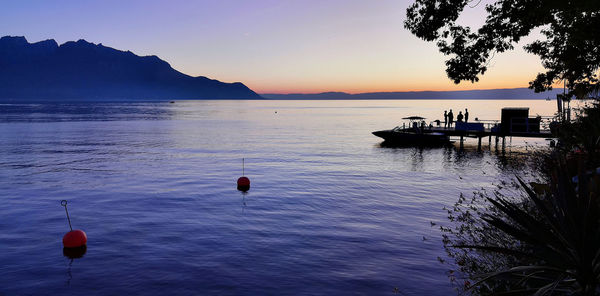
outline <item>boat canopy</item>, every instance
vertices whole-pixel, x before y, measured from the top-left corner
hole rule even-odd
[[[406,117],[401,119],[408,120],[422,120],[426,119],[426,118],[418,116],[409,116],[411,117]]]

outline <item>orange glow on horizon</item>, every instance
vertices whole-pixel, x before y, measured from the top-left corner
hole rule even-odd
[[[321,73],[300,75],[285,77],[274,75],[266,79],[239,79],[251,89],[260,94],[310,94],[328,92],[342,92],[351,94],[381,92],[410,92],[433,91],[454,91],[523,88],[527,88],[530,81],[534,79],[536,73],[543,69],[537,71],[519,72],[515,73],[504,69],[497,69],[479,77],[480,81],[473,83],[466,81],[456,84],[445,76],[443,71],[420,69],[416,69],[400,73],[377,73],[373,71],[365,70],[361,72],[348,71],[341,75],[330,74],[326,75]],[[559,88],[563,84],[557,83],[554,87]]]
[[[329,92],[341,92],[351,94],[387,92],[417,92],[432,91],[436,92],[451,91],[483,90],[498,89],[503,89],[526,88],[530,85],[526,84],[520,84],[508,85],[504,84],[479,86],[477,84],[465,83],[461,83],[460,85],[450,86],[425,86],[376,88],[365,88],[357,89],[349,87],[345,88],[301,87],[262,88],[253,88],[249,86],[252,90],[259,94],[315,94]],[[553,88],[562,88],[562,84],[556,84]]]
[[[395,84],[390,83],[389,79],[384,83],[380,82],[366,81],[359,83],[339,83],[328,85],[321,83],[313,83],[305,81],[301,83],[282,83],[278,85],[266,84],[262,81],[254,83],[251,80],[244,84],[254,91],[260,94],[314,94],[328,92],[342,92],[352,94],[382,92],[411,92],[434,91],[455,91],[478,90],[501,89],[528,88],[530,79],[523,79],[523,77],[518,77],[509,81],[508,79],[486,79],[484,75],[480,81],[475,83],[463,82],[456,84],[447,79],[433,83],[431,80],[418,78],[410,81]],[[562,88],[562,83],[557,83],[552,87],[557,88]]]

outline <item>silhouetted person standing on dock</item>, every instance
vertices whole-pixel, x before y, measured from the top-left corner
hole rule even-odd
[[[469,114],[468,110],[469,109],[465,108],[464,119],[465,122],[468,122]]]
[[[448,113],[448,127],[452,127],[453,121],[454,120],[454,116],[451,108],[450,111]]]
[[[447,128],[448,126],[448,114],[446,110],[444,112],[444,128]]]
[[[463,120],[463,115],[461,111],[459,111],[459,114],[457,116],[457,122],[462,122]]]

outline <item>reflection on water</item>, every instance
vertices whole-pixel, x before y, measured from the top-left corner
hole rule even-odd
[[[66,286],[69,287],[71,286],[71,282],[73,278],[72,271],[72,265],[74,261],[75,260],[83,257],[87,251],[87,246],[85,245],[80,247],[74,248],[63,248],[63,256],[69,259],[68,267],[67,272],[67,279]]]
[[[479,170],[482,174],[486,174],[486,170],[489,170],[489,166],[493,165],[504,174],[519,172],[532,161],[532,151],[539,150],[544,148],[544,142],[539,142],[538,146],[532,148],[524,146],[520,147],[508,147],[506,148],[490,146],[480,149],[475,145],[469,145],[461,147],[452,145],[443,147],[402,147],[386,145],[382,144],[377,146],[381,149],[387,150],[386,153],[394,153],[406,155],[410,155],[410,165],[411,171],[417,171],[430,160],[425,158],[440,151],[443,155],[441,165],[447,168],[458,167],[467,167],[472,170]],[[526,169],[533,169],[528,167]]]
[[[75,259],[82,258],[85,254],[87,251],[87,247],[88,246],[84,245],[80,247],[70,248],[63,248],[63,256],[64,256],[70,259]]]
[[[103,121],[126,120],[165,120],[173,117],[174,113],[172,109],[167,106],[163,103],[130,103],[126,104],[120,103],[58,103],[54,104],[0,104],[0,122],[50,122],[73,121]]]
[[[134,294],[157,294],[316,295],[349,294],[387,295],[397,290],[406,295],[447,295],[453,293],[438,257],[444,255],[437,225],[446,222],[443,207],[453,204],[460,193],[489,187],[499,179],[511,178],[528,153],[524,141],[517,139],[503,151],[487,147],[480,151],[469,141],[462,150],[455,146],[444,148],[384,148],[371,131],[394,127],[402,116],[420,114],[431,119],[441,113],[438,107],[468,106],[474,117],[496,115],[505,102],[495,102],[498,110],[490,110],[490,102],[464,101],[415,102],[411,101],[191,101],[187,102],[94,104],[0,105],[0,217],[0,295],[33,294],[111,295]],[[65,214],[56,209],[56,203],[64,198],[78,210],[70,215],[87,234],[89,249],[69,265],[68,285],[64,285],[66,260],[74,254],[60,253]],[[236,189],[240,158],[246,158],[245,174],[252,180],[252,190],[244,194]],[[534,108],[543,111],[545,102],[509,101],[511,106],[542,103]],[[544,140],[530,145],[545,145]]]

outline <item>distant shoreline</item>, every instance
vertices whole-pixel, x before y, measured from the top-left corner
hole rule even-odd
[[[279,98],[275,99],[271,98],[266,98],[262,99],[248,99],[251,100],[285,100],[308,101],[355,101],[362,100],[362,101],[393,100],[405,101],[412,100],[419,101],[419,100],[423,101],[436,100],[546,100],[546,98],[422,98],[418,99],[408,98],[372,98],[368,99],[360,98],[336,99],[330,99],[326,98],[322,99],[318,98],[307,98],[303,99],[287,98]]]
[[[558,93],[562,93],[562,89],[556,89],[541,93],[536,93],[532,90],[527,88],[510,88],[508,89],[463,90],[459,91],[421,91],[399,92],[376,92],[352,94],[341,92],[328,92],[312,94],[260,94],[263,98],[285,100],[295,99],[306,100],[527,100],[531,99],[538,100],[544,100],[548,98],[554,99]]]
[[[430,91],[408,92],[383,92],[351,94],[340,92],[329,92],[313,94],[259,94],[259,96],[252,98],[173,98],[135,99],[108,97],[110,98],[88,97],[79,99],[73,98],[64,99],[58,98],[38,99],[26,98],[0,98],[0,103],[69,103],[102,102],[107,103],[130,102],[159,102],[182,101],[207,100],[234,100],[247,101],[251,100],[268,101],[281,100],[314,101],[346,101],[369,100],[545,100],[549,97],[552,101],[556,98],[556,94],[562,93],[562,89],[557,89],[542,93],[535,93],[531,90],[526,88],[513,88],[511,89],[464,90],[462,91]]]

